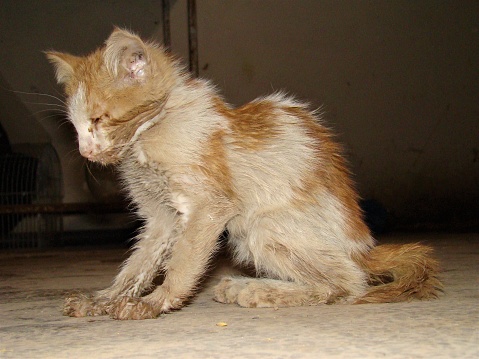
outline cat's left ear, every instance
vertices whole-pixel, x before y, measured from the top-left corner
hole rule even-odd
[[[147,79],[149,72],[149,59],[147,45],[137,36],[125,30],[116,28],[107,40],[104,55],[105,64],[111,75],[127,82],[142,82]]]
[[[77,57],[69,54],[51,51],[46,51],[45,54],[50,62],[54,65],[56,72],[56,78],[58,83],[63,85],[68,83],[74,74],[74,70],[79,60]]]

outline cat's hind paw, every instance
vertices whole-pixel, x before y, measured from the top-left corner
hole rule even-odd
[[[214,295],[213,299],[218,302],[228,304],[233,303],[237,303],[237,298],[240,291],[244,287],[236,282],[234,278],[230,277],[223,277],[219,283],[215,286],[214,291]]]
[[[214,290],[214,300],[221,303],[235,303],[243,307],[252,307],[265,306],[257,296],[255,285],[255,280],[250,281],[244,278],[223,277]]]
[[[255,308],[254,307],[268,308],[286,307],[323,304],[331,302],[332,298],[338,297],[326,286],[321,286],[313,287],[297,283],[271,279],[261,278],[224,277],[214,289],[214,300],[223,303],[235,303],[243,307]]]

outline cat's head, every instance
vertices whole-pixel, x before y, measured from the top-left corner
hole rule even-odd
[[[77,132],[80,153],[89,160],[104,163],[114,163],[121,159],[124,148],[130,144],[138,129],[159,114],[177,77],[178,67],[170,57],[157,45],[143,41],[137,36],[127,31],[116,28],[102,47],[85,57],[80,57],[58,52],[46,52],[47,58],[55,65],[57,82],[63,85],[66,94],[69,117]]]

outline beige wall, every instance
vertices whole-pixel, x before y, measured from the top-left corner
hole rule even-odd
[[[197,0],[200,74],[216,83],[230,103],[239,104],[276,90],[286,90],[316,107],[324,106],[326,120],[336,131],[344,144],[362,195],[382,202],[398,216],[415,215],[421,211],[435,211],[444,205],[457,210],[479,206],[479,24],[479,4],[475,1],[375,1]],[[2,1],[0,23],[0,74],[9,88],[20,91],[45,93],[58,96],[52,72],[40,51],[51,48],[79,53],[90,51],[105,39],[115,24],[133,29],[145,36],[161,39],[161,1],[95,1],[12,1]],[[33,116],[12,120],[4,110],[0,111],[2,125],[9,131],[8,121],[22,122],[24,130],[8,134],[17,141],[32,140],[31,130],[39,126],[45,130],[42,138],[50,138],[63,159],[67,201],[83,200],[89,196],[83,177],[78,174],[84,163],[75,152],[74,138],[68,125],[60,126],[60,117],[49,118],[39,107],[28,102],[46,101],[39,96],[16,95],[20,102],[15,104],[4,90],[0,90],[0,107],[25,106]],[[172,2],[172,23],[173,51],[183,56],[187,55],[186,0]]]

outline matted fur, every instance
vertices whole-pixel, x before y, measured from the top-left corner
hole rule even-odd
[[[64,314],[76,317],[107,314],[116,319],[138,319],[155,318],[161,313],[181,308],[194,293],[212,255],[217,250],[218,238],[227,228],[229,235],[228,243],[235,261],[255,267],[257,278],[226,277],[215,287],[215,301],[250,307],[267,307],[309,305],[337,302],[350,303],[403,301],[413,298],[427,299],[436,297],[441,285],[437,278],[438,265],[430,255],[431,248],[418,244],[399,246],[376,246],[364,222],[341,149],[315,112],[283,93],[260,98],[239,108],[228,106],[208,82],[191,78],[173,58],[157,45],[145,42],[127,30],[115,29],[103,47],[84,57],[54,52],[46,54],[55,67],[57,79],[65,88],[70,119],[77,131],[80,153],[91,161],[117,164],[130,198],[145,224],[137,239],[134,250],[109,288],[89,296],[79,293],[70,295],[65,301]],[[153,280],[160,273],[164,274],[164,282],[154,289]]]

